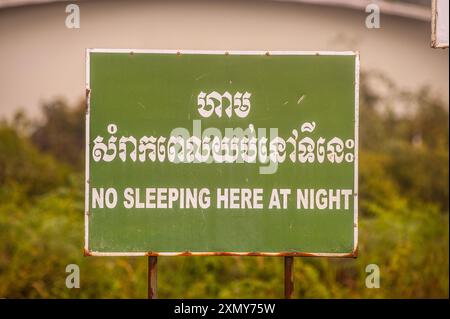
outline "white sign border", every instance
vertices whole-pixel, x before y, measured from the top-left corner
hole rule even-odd
[[[359,142],[359,99],[360,77],[360,56],[359,51],[239,51],[233,50],[229,51],[225,50],[169,50],[147,49],[118,49],[96,48],[86,48],[86,93],[85,144],[85,212],[84,216],[85,224],[85,232],[84,255],[87,256],[200,256],[287,256],[322,257],[356,258],[358,254],[358,205],[359,201],[358,186],[358,168],[359,158],[358,154]],[[303,252],[102,252],[89,250],[89,186],[90,174],[89,170],[90,152],[89,146],[90,142],[90,98],[91,94],[90,81],[90,53],[119,53],[138,54],[142,53],[147,54],[194,54],[217,55],[281,55],[332,56],[355,56],[355,70],[354,93],[355,104],[354,119],[355,126],[354,131],[355,146],[354,169],[354,245],[352,253],[325,253]]]

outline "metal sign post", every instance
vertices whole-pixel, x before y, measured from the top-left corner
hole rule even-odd
[[[284,258],[284,293],[285,299],[291,299],[292,297],[294,286],[294,274],[293,270],[294,258],[293,256],[287,256],[285,257]]]
[[[148,299],[157,299],[157,257],[155,256],[149,256],[148,259]]]
[[[293,269],[294,261],[294,256],[284,256],[284,293],[285,299],[292,299],[293,292],[294,288],[294,273]],[[148,272],[147,276],[148,284],[148,299],[157,299],[157,256],[148,256]]]

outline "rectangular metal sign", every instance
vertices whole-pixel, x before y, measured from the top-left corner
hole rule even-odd
[[[85,254],[98,256],[189,255],[260,255],[356,257],[358,225],[358,123],[359,55],[354,52],[296,52],[130,50],[87,49],[86,175]]]

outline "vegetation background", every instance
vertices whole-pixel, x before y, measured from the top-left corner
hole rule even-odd
[[[381,75],[371,74],[362,76],[360,117],[360,208],[359,255],[357,259],[295,258],[295,298],[449,298],[449,121],[448,106],[425,89],[418,92],[401,92]],[[110,257],[83,257],[84,219],[84,101],[75,107],[69,107],[60,99],[43,105],[43,118],[34,122],[19,112],[12,121],[0,122],[0,298],[146,298],[147,259],[143,257],[126,258]],[[283,296],[283,259],[278,257],[163,257],[159,259],[158,288],[159,298],[279,298]],[[79,264],[81,273],[81,289],[68,289],[65,284],[66,274],[65,269],[68,264]],[[367,264],[377,264],[381,272],[381,288],[368,290],[365,285]],[[379,94],[373,88],[385,87],[384,94]]]

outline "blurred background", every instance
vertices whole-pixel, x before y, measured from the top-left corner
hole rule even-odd
[[[144,298],[146,293],[147,258],[83,257],[84,215],[84,140],[85,48],[100,48],[259,50],[359,50],[361,55],[360,150],[360,206],[359,255],[357,259],[295,258],[295,298],[449,298],[449,206],[448,201],[449,135],[449,80],[448,49],[431,49],[431,0],[385,1],[348,0],[224,1],[107,1],[50,1],[0,0],[0,298]],[[283,258],[273,257],[159,257],[158,297],[175,298],[279,298],[283,296]],[[81,271],[81,289],[68,289],[65,284],[67,264],[78,264]],[[381,288],[369,289],[365,287],[366,266],[370,264],[378,264],[381,274]],[[381,28],[366,28],[366,6],[371,3],[379,5],[381,12]],[[66,28],[66,5],[76,3],[80,10],[80,28]]]

